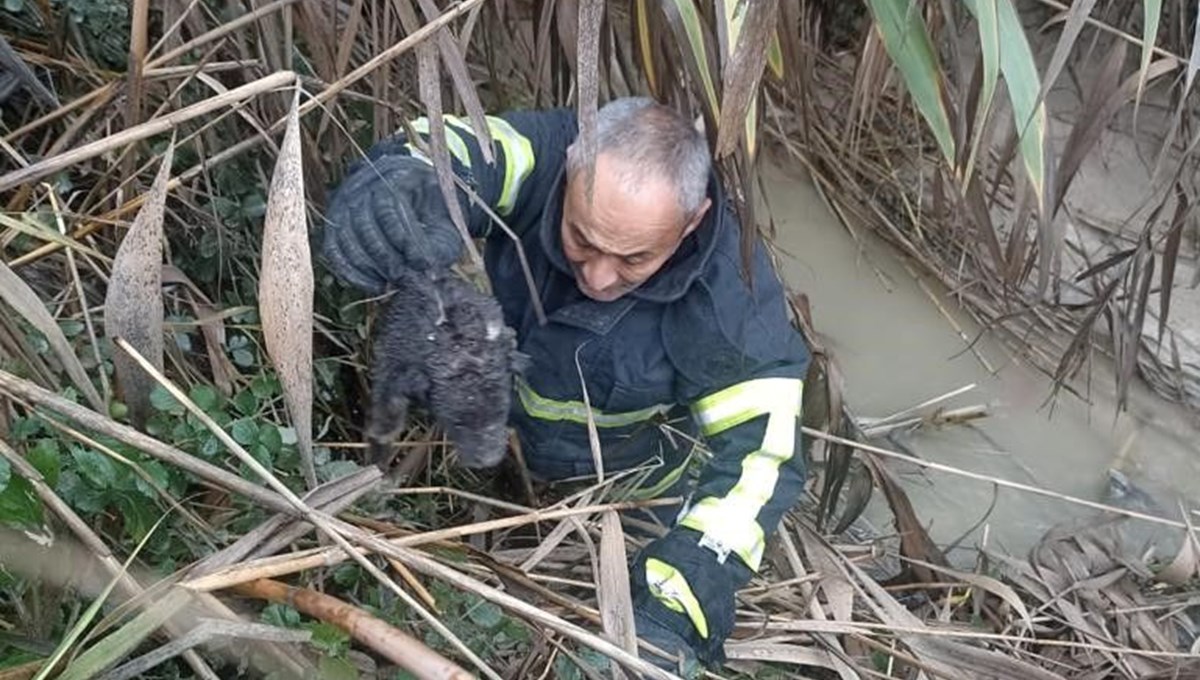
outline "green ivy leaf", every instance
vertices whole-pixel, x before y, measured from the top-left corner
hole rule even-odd
[[[268,449],[261,444],[256,443],[250,447],[249,452],[260,464],[267,468],[273,467],[274,461],[274,457]]]
[[[189,393],[189,398],[201,409],[207,412],[216,409],[219,405],[220,395],[212,386],[199,384],[192,387]]]
[[[116,506],[119,507],[125,533],[134,541],[141,541],[147,534],[158,518],[158,511],[152,504],[136,496],[125,494],[115,495]]]
[[[8,485],[11,475],[11,466],[7,459],[0,458],[0,491],[3,491]]]
[[[484,601],[468,610],[468,616],[476,625],[489,630],[499,626],[503,621],[504,617],[503,610],[497,605],[490,602]]]
[[[167,489],[170,481],[170,477],[168,469],[158,461],[151,460],[143,462],[139,465],[149,478],[162,489]],[[157,498],[158,494],[153,485],[141,476],[137,474],[134,478],[136,488],[145,496],[152,499]]]
[[[259,375],[253,381],[250,388],[254,395],[261,400],[267,400],[273,398],[281,393],[281,387],[278,378],[272,375]]]
[[[13,421],[10,432],[13,438],[18,441],[24,441],[37,435],[43,433],[43,426],[39,419],[33,418],[19,418]]]
[[[330,680],[357,680],[359,676],[357,669],[348,660],[341,658],[326,656],[322,656],[319,661],[319,677]]]
[[[57,441],[52,439],[44,438],[38,440],[33,447],[26,452],[26,459],[43,477],[47,485],[53,488],[57,487],[60,474],[62,461],[61,456],[61,450]]]
[[[299,626],[301,622],[301,616],[296,610],[288,606],[276,603],[273,603],[266,606],[263,610],[261,616],[261,620],[265,623],[279,627],[288,628],[295,628]]]
[[[344,564],[335,567],[332,577],[335,584],[344,589],[350,589],[358,584],[363,575],[362,567],[357,564]]]
[[[280,430],[277,426],[270,424],[266,424],[258,430],[257,442],[269,451],[273,455],[279,453],[283,445],[283,439]]]
[[[312,633],[311,644],[318,649],[327,654],[335,656],[342,656],[349,647],[350,637],[343,629],[326,622],[318,622],[304,626]]]
[[[185,411],[185,409],[166,388],[161,385],[155,385],[150,394],[150,402],[153,408],[161,412],[169,413],[173,415],[182,415]]]
[[[200,449],[200,454],[205,457],[212,458],[222,451],[223,445],[215,435],[209,434],[202,442]]]
[[[248,418],[242,418],[233,422],[231,426],[230,433],[235,441],[243,446],[247,446],[255,442],[258,435],[259,428],[255,422]]]
[[[10,478],[4,489],[0,493],[0,523],[16,527],[34,527],[40,525],[42,520],[42,506],[31,483],[20,476]]]
[[[106,504],[103,496],[103,492],[95,489],[83,481],[80,475],[73,469],[63,470],[57,490],[61,497],[65,500],[78,512],[85,515],[99,512],[104,509]]]
[[[85,328],[85,325],[83,321],[70,320],[60,321],[59,325],[65,337],[72,338],[81,334]],[[6,2],[10,2],[13,0],[6,0]],[[20,2],[23,0],[18,0],[16,1]]]
[[[577,665],[565,655],[558,655],[554,661],[554,676],[560,680],[582,680],[583,676],[581,671]]]
[[[243,414],[248,415],[256,413],[259,408],[259,402],[252,390],[243,390],[233,397],[233,402],[236,409]]]
[[[72,446],[71,452],[77,468],[83,477],[95,487],[99,489],[109,489],[114,487],[117,479],[117,472],[112,462],[105,456],[93,450]]]
[[[244,348],[232,350],[232,360],[235,365],[244,368],[250,368],[256,365],[255,355],[251,350]]]

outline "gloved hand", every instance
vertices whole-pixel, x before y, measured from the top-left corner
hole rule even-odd
[[[327,210],[322,252],[331,270],[344,281],[372,295],[379,294],[405,270],[446,269],[459,258],[463,246],[460,235],[450,217],[433,168],[423,160],[409,156],[395,140],[387,140],[373,147],[366,158],[351,169],[332,195]]]
[[[686,666],[688,659],[711,666],[725,661],[724,643],[732,631],[735,617],[735,592],[751,577],[751,571],[736,555],[727,554],[722,562],[713,550],[700,544],[701,533],[678,525],[665,536],[650,543],[634,558],[630,576],[637,636],[669,653],[684,652]],[[655,655],[644,652],[642,657],[656,664],[666,663]],[[674,665],[660,667],[677,670]]]
[[[634,620],[637,637],[656,647],[673,658],[664,660],[660,655],[644,650],[639,650],[639,656],[657,667],[677,674],[686,679],[699,677],[701,668],[695,652],[687,641],[672,629],[658,622],[641,607],[634,610]]]

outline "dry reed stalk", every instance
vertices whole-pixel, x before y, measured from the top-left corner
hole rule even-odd
[[[264,599],[294,607],[300,612],[333,624],[346,631],[350,636],[422,680],[466,680],[473,677],[463,669],[404,632],[361,609],[336,598],[310,589],[293,587],[275,581],[258,580],[237,586],[233,591],[244,596]]]
[[[239,444],[176,386],[123,339],[118,337],[113,339],[115,345],[130,356],[157,382],[170,392],[172,396],[202,423],[244,464],[267,483],[283,500],[334,542],[342,552],[359,564],[380,583],[396,594],[475,665],[485,675],[496,680],[500,680],[499,676],[440,621],[436,618],[378,567],[352,546],[346,536],[353,536],[356,540],[373,546],[386,545],[374,538],[307,505]]]
[[[144,592],[142,585],[131,576],[95,531],[65,502],[48,486],[41,473],[0,438],[0,456],[33,486],[39,498],[51,512],[62,520],[76,537],[89,549],[112,579],[116,580],[118,592],[128,599],[139,598]],[[190,650],[183,655],[186,662],[202,677],[215,677],[215,673],[198,653]],[[175,635],[183,634],[181,628],[177,623],[169,626]]]
[[[270,14],[302,0],[276,0],[276,1],[260,7],[237,18],[194,38],[180,46],[165,53],[146,64],[146,68],[154,68],[185,54],[195,48],[229,35],[244,26],[249,25]]]
[[[295,556],[276,556],[230,566],[220,571],[183,582],[182,586],[199,591],[217,590],[250,580],[286,575],[307,569],[338,564],[348,558],[338,547],[303,551]],[[626,502],[548,511],[536,511],[526,514],[404,536],[386,541],[390,549],[410,548],[430,543],[534,523],[610,511],[619,511],[656,505],[674,504],[678,499],[656,499],[648,501]],[[370,546],[357,549],[360,554],[371,553]],[[388,550],[388,555],[396,554]]]
[[[803,434],[885,457],[900,460],[921,467],[994,484],[998,486],[1033,494],[1153,523],[1187,530],[1188,526],[1183,522],[1160,517],[1063,494],[1038,487],[969,471],[943,464],[925,460],[894,451],[833,435],[807,427],[802,427]]]
[[[296,76],[293,72],[284,71],[275,73],[234,89],[225,94],[212,97],[182,109],[103,138],[6,174],[0,177],[0,193],[25,183],[36,180],[130,143],[172,130],[182,123],[235,103],[278,89],[295,82]]]
[[[439,615],[442,613],[431,593],[420,582],[404,564],[397,559],[389,557],[387,560],[389,564],[401,577],[405,582],[424,603],[430,610]]]
[[[429,576],[443,580],[465,591],[473,593],[518,615],[546,626],[613,659],[632,671],[639,672],[660,680],[678,680],[678,676],[659,669],[608,641],[556,616],[547,613],[520,599],[496,589],[440,563],[422,553],[408,549],[401,549],[399,558],[410,567]]]

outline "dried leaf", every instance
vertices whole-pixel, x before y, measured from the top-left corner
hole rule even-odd
[[[417,46],[419,88],[421,99],[427,110],[430,156],[433,162],[441,191],[450,215],[458,230],[472,262],[479,271],[483,270],[482,258],[469,234],[461,204],[458,199],[450,153],[445,135],[445,123],[441,95],[441,86],[436,48],[428,41]]]
[[[755,148],[756,110],[757,94],[766,63],[770,37],[776,24],[778,0],[764,0],[743,5],[735,0],[726,0],[722,4],[728,42],[734,45],[723,67],[723,87],[715,153],[718,158],[724,157],[735,149],[743,129],[746,135],[746,148],[752,152]],[[738,10],[743,8],[745,15],[739,15]]]
[[[1094,7],[1096,0],[1081,0],[1073,3],[1066,12],[1065,24],[1045,73],[1042,84],[1035,100],[1035,106],[1040,106],[1043,102],[1050,89],[1054,86],[1067,60],[1074,48],[1076,42]]]
[[[6,37],[0,35],[0,65],[4,66],[6,72],[15,76],[43,106],[55,108],[59,107],[60,103],[57,98],[41,81],[25,61],[11,46]]]
[[[982,679],[1023,678],[1030,680],[1062,680],[1062,676],[1016,658],[1012,658],[995,651],[980,649],[967,644],[945,639],[928,637],[917,633],[898,633],[898,637],[925,663],[943,677]],[[867,604],[881,621],[898,629],[923,629],[928,627],[850,559],[826,547],[830,554],[840,561],[841,570],[850,578]]]
[[[1198,69],[1200,69],[1200,21],[1195,21],[1192,47],[1186,71],[1185,82],[1183,90],[1179,96],[1181,100],[1186,100],[1194,82],[1195,76]]]
[[[581,0],[578,10],[578,51],[577,55],[578,109],[579,131],[577,143],[581,145],[586,190],[589,202],[591,200],[594,177],[594,164],[596,153],[596,123],[599,94],[599,56],[602,18],[604,14],[604,0]]]
[[[912,560],[932,563],[948,567],[949,564],[918,518],[907,495],[884,466],[869,457],[865,459],[870,463],[884,493],[894,517],[894,521],[900,540],[900,554]],[[933,582],[937,580],[930,571],[919,565],[911,570],[919,582]]]
[[[97,392],[58,324],[32,289],[2,261],[0,261],[0,298],[31,325],[44,335],[72,381],[83,394],[93,409],[99,412],[105,412],[104,401]]]
[[[1027,630],[1033,631],[1033,623],[1029,612],[1021,598],[1011,587],[996,579],[985,575],[961,571],[941,565],[911,560],[910,561],[919,563],[923,566],[992,593],[1013,607],[1025,622]]]
[[[1191,527],[1189,522],[1189,527],[1185,535],[1184,540],[1179,552],[1169,565],[1161,570],[1157,575],[1158,580],[1176,586],[1181,586],[1200,576],[1200,538],[1197,538],[1195,529]],[[1188,513],[1184,513],[1185,519]]]
[[[633,0],[632,6],[633,16],[635,55],[641,66],[641,71],[645,78],[650,94],[656,98],[661,98],[663,83],[662,67],[664,56],[658,48],[660,43],[654,19],[658,16],[655,8],[650,6],[649,0]]]
[[[105,335],[111,339],[122,337],[160,371],[163,364],[163,329],[164,311],[161,282],[163,225],[167,188],[174,147],[172,143],[162,158],[160,168],[146,200],[122,241],[115,256],[104,306]],[[139,367],[134,359],[121,352],[113,352],[114,372],[122,398],[128,407],[131,422],[141,428],[150,412],[149,395],[155,381]]]
[[[203,335],[213,382],[224,396],[229,397],[233,392],[233,381],[238,372],[225,350],[226,342],[225,328],[223,321],[224,317],[217,308],[186,274],[173,265],[163,265],[162,277],[163,285],[178,284],[185,285],[189,293],[189,300]]]
[[[469,74],[464,55],[448,29],[442,29],[437,32],[436,39],[443,63],[450,74],[452,82],[470,118],[475,135],[485,162],[490,163],[494,161],[491,132],[487,123],[484,110],[473,82]],[[432,0],[418,0],[426,20],[431,22],[438,18],[440,12]]]
[[[598,602],[604,631],[610,640],[632,654],[637,655],[637,641],[634,620],[624,533],[618,513],[610,510],[601,515],[600,571],[598,582]]]
[[[149,0],[133,0],[130,15],[131,19],[129,57],[126,128],[132,128],[141,122],[141,109],[144,98],[144,85],[143,72],[148,42]],[[129,156],[126,162],[132,162],[133,158]]]
[[[1176,184],[1176,207],[1174,216],[1168,232],[1163,251],[1162,258],[1163,266],[1160,284],[1160,301],[1158,335],[1158,342],[1161,343],[1167,322],[1174,285],[1174,276],[1185,224],[1190,213],[1190,204],[1186,193],[1181,185]]]
[[[701,89],[697,96],[704,104],[705,119],[710,131],[715,131],[719,117],[720,106],[716,86],[718,71],[715,56],[715,42],[692,0],[667,0],[660,5],[693,82],[700,84]]]
[[[847,577],[839,569],[827,551],[823,550],[822,546],[813,544],[814,533],[802,531],[799,536],[811,565],[822,576],[818,584],[825,594],[825,604],[836,621],[852,621],[854,598],[855,592]]]
[[[299,127],[299,93],[297,89],[287,120],[287,127],[273,175],[264,220],[261,275],[259,287],[260,313],[266,349],[277,372],[297,439],[304,475],[310,488],[317,486],[312,449],[312,320],[314,281],[309,247]]]
[[[1074,125],[1061,153],[1056,180],[1057,191],[1055,203],[1052,207],[1052,215],[1057,212],[1076,174],[1088,152],[1094,148],[1110,118],[1124,104],[1125,98],[1122,94],[1120,75],[1127,51],[1127,43],[1118,40],[1109,51],[1097,75],[1094,79],[1079,118]]]
[[[1162,11],[1162,0],[1143,0],[1143,21],[1142,52],[1136,93],[1134,117],[1136,121],[1137,113],[1136,103],[1140,103],[1144,89],[1148,79],[1149,66],[1157,38]]]
[[[816,666],[834,670],[838,668],[838,661],[827,651],[795,644],[760,641],[730,642],[725,647],[727,658],[746,661],[775,662],[807,666]]]

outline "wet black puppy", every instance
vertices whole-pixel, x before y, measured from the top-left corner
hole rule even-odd
[[[366,432],[373,464],[384,466],[390,459],[391,442],[406,428],[410,406],[420,406],[432,416],[456,446],[461,464],[472,468],[491,467],[501,462],[507,447],[507,426],[514,373],[524,370],[525,359],[517,350],[515,333],[504,324],[502,312],[496,300],[451,274],[433,278],[424,272],[402,273],[377,327],[371,373],[371,404]]]

